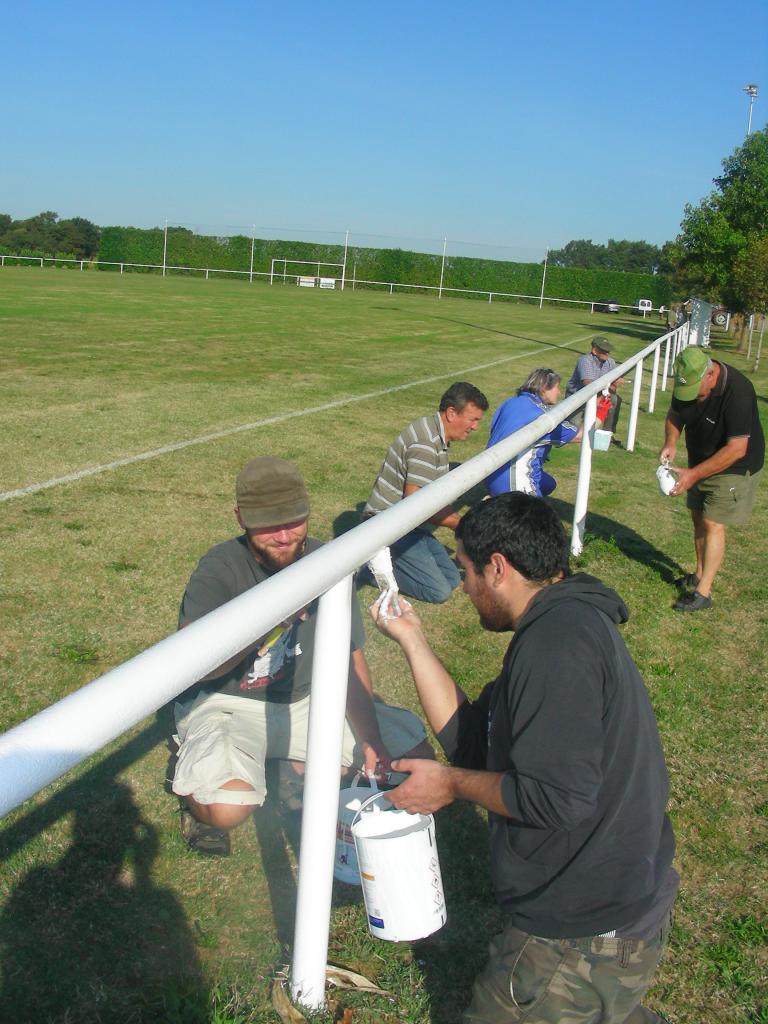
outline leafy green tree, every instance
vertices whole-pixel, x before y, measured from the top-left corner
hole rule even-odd
[[[740,258],[753,243],[768,235],[768,128],[753,132],[734,153],[723,161],[723,174],[714,179],[715,190],[697,206],[686,204],[680,235],[665,248],[661,265],[674,273],[675,292],[699,295],[714,302],[728,302],[735,310],[746,311],[743,297],[745,293],[734,284],[733,275]]]
[[[84,218],[75,218],[60,221],[56,212],[45,211],[30,218],[15,221],[6,214],[0,215],[0,244],[7,253],[35,252],[47,256],[73,256],[79,259],[92,258],[98,252],[99,238],[99,228]]]
[[[604,253],[605,247],[586,239],[570,240],[563,249],[550,251],[548,255],[548,263],[553,266],[566,267],[578,267],[584,269],[594,269],[604,266]]]
[[[625,272],[656,273],[659,265],[661,254],[659,247],[644,241],[617,240],[609,239],[606,248],[605,268]]]
[[[569,241],[563,249],[550,251],[548,261],[550,265],[566,268],[595,269],[613,270],[626,272],[655,273],[660,262],[661,252],[658,247],[644,241],[637,241],[609,239],[607,245],[596,244],[589,240],[580,239]]]
[[[100,229],[87,219],[76,217],[60,221],[58,225],[59,235],[63,251],[71,252],[79,259],[93,259],[98,252],[100,236]]]
[[[733,307],[754,312],[768,313],[768,232],[763,237],[757,238],[750,242],[736,259],[729,285],[729,296]]]

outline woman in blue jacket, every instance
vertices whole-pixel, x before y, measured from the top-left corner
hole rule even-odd
[[[581,429],[566,420],[551,431],[542,435],[533,446],[518,455],[516,459],[503,465],[486,479],[486,485],[491,496],[512,491],[519,491],[541,497],[549,496],[556,487],[556,480],[542,468],[553,445],[560,446],[581,439]],[[558,402],[560,395],[560,375],[550,368],[539,368],[532,371],[515,396],[508,399],[493,414],[488,444],[489,448],[536,419]]]

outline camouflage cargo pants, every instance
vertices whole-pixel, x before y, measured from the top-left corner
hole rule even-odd
[[[463,1018],[465,1024],[614,1024],[650,1024],[663,1020],[639,1003],[652,979],[667,942],[671,920],[671,911],[658,937],[647,941],[600,937],[573,939],[548,939],[530,935],[510,925],[491,942],[490,960],[475,982],[472,1001]]]

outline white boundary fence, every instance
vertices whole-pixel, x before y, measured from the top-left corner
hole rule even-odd
[[[658,338],[629,359],[497,445],[482,452],[437,481],[362,524],[259,585],[88,684],[0,737],[0,816],[5,815],[170,700],[320,595],[311,702],[291,987],[293,998],[313,1009],[324,1005],[337,807],[338,774],[345,709],[350,626],[349,601],[354,571],[382,547],[390,544],[452,502],[585,405],[585,430],[580,459],[571,546],[574,555],[583,549],[590,479],[597,394],[609,383],[635,369],[626,448],[634,450],[644,362],[652,357],[649,410],[653,411],[657,389],[665,390],[673,359],[688,342],[688,324]]]
[[[248,278],[250,283],[255,278],[266,278],[272,285],[276,277],[284,284],[289,281],[293,284],[298,284],[302,274],[275,273],[275,265],[281,263],[304,263],[308,266],[342,266],[342,276],[335,279],[341,286],[341,291],[351,281],[346,275],[346,264],[331,264],[316,260],[308,261],[287,260],[276,258],[272,260],[271,271],[237,270],[214,268],[204,268],[163,264],[145,264],[100,260],[96,261],[32,256],[17,256],[9,254],[0,254],[0,267],[4,267],[6,260],[21,260],[37,264],[43,269],[46,263],[52,265],[72,263],[78,265],[82,272],[94,262],[99,266],[119,267],[122,275],[126,269],[159,270],[163,276],[172,271],[190,274],[202,274],[207,281],[213,275],[241,277]],[[442,274],[440,285],[427,285],[359,279],[354,266],[351,284],[353,292],[357,286],[364,288],[381,288],[393,295],[395,291],[434,292],[438,298],[447,293],[458,295],[487,297],[490,305],[494,298],[504,300],[521,300],[534,302],[541,307],[544,302],[590,307],[590,312],[594,314],[595,306],[605,305],[599,300],[581,300],[546,296],[543,292],[544,278],[540,295],[531,295],[474,289],[449,287],[442,284]],[[629,305],[618,306],[628,312],[633,312],[636,307]]]

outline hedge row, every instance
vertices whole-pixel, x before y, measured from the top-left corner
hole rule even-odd
[[[624,305],[633,305],[639,297],[650,298],[655,306],[670,303],[670,284],[665,277],[637,273],[550,267],[547,272],[545,292],[548,297],[589,301],[610,298]],[[451,256],[446,260],[443,287],[534,296],[541,292],[542,264],[522,263]],[[437,286],[440,280],[441,256],[399,249],[349,248],[346,275],[363,280]],[[247,272],[250,268],[252,239],[242,235],[219,237],[197,235],[187,229],[168,228],[166,265]],[[99,253],[100,269],[116,269],[102,265],[108,262],[159,265],[163,262],[163,230],[105,226],[102,230]],[[272,259],[335,263],[342,263],[344,253],[343,246],[292,241],[256,239],[253,244],[253,272],[269,273]],[[288,267],[289,274],[302,273],[301,267]]]
[[[12,256],[4,255],[4,265],[24,265],[31,266],[40,265],[31,261],[43,258],[46,266],[54,265],[64,267],[69,266],[79,270],[80,260],[74,253],[57,253],[51,256],[51,253],[36,249],[22,248]],[[78,261],[76,262],[60,262],[58,261]],[[28,257],[23,260],[19,257]]]

